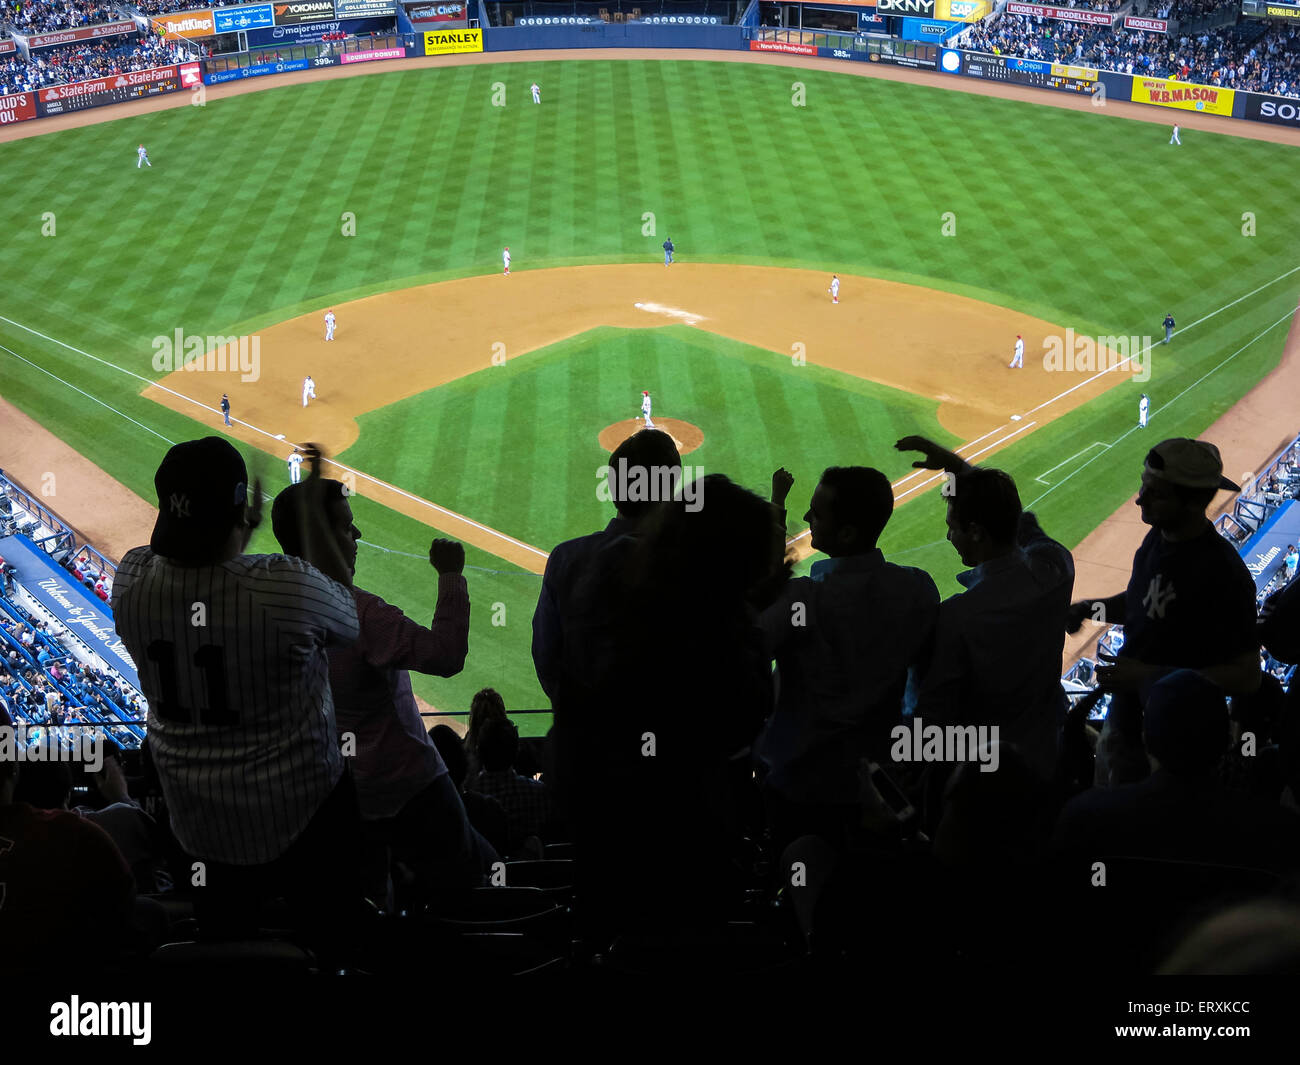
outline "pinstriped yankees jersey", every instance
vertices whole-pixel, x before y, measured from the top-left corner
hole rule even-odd
[[[113,606],[117,629],[136,664],[148,704],[147,732],[178,841],[191,855],[233,865],[262,864],[278,858],[301,833],[343,774],[325,646],[354,642],[360,630],[351,592],[300,559],[277,555],[245,555],[213,566],[181,567],[140,546],[127,553],[118,567]]]

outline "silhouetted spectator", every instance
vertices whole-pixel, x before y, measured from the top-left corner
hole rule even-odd
[[[1077,601],[1069,610],[1068,631],[1077,632],[1085,618],[1124,626],[1124,643],[1114,663],[1097,669],[1099,686],[1114,693],[1098,752],[1098,783],[1135,781],[1148,772],[1140,743],[1142,697],[1158,679],[1177,669],[1194,669],[1229,694],[1252,693],[1260,681],[1254,581],[1234,547],[1216,532],[1205,511],[1220,490],[1239,491],[1238,486],[1223,476],[1219,451],[1210,443],[1175,437],[1159,444],[1148,453],[1136,502],[1144,523],[1152,527],[1136,553],[1127,590],[1107,599]]]
[[[460,673],[468,650],[470,604],[463,570],[464,548],[454,540],[434,539],[428,557],[438,576],[438,597],[432,622],[426,628],[377,596],[352,584],[360,633],[355,642],[329,651],[330,680],[340,744],[351,742],[353,775],[376,880],[370,888],[377,892],[387,875],[386,848],[415,872],[419,888],[426,896],[451,893],[479,884],[496,855],[470,825],[457,790],[436,747],[425,732],[407,670],[443,677]],[[346,487],[340,481],[323,480],[317,505],[309,483],[292,484],[276,497],[272,516],[275,535],[286,555],[301,556],[304,548],[299,531],[307,520],[324,521],[350,574],[354,577],[359,531],[355,525]],[[323,507],[323,515],[309,512],[316,505]]]
[[[154,478],[162,508],[150,544],[127,552],[118,569],[114,611],[118,631],[140,671],[141,684],[150,706],[148,733],[176,836],[190,855],[205,862],[208,883],[195,902],[210,909],[206,920],[228,926],[249,924],[260,899],[288,894],[321,941],[338,947],[361,903],[357,846],[359,821],[356,794],[340,751],[325,647],[357,639],[358,624],[349,571],[330,531],[311,507],[303,508],[304,554],[316,564],[282,555],[245,555],[243,551],[260,518],[260,485],[249,486],[244,460],[226,439],[211,437],[174,446]],[[319,454],[307,484],[319,492]],[[203,625],[195,625],[196,604],[204,605]]]
[[[553,815],[553,803],[547,786],[543,782],[522,776],[515,771],[514,764],[519,748],[518,728],[509,720],[493,720],[484,727],[479,747],[483,768],[474,779],[468,782],[468,789],[497,800],[506,811],[510,830],[510,854],[519,853],[525,840],[531,836],[545,837]]]
[[[1063,725],[1068,704],[1060,681],[1065,619],[1073,586],[1074,566],[1069,551],[1044,533],[1033,514],[1024,511],[1013,479],[1001,470],[972,467],[957,455],[922,437],[908,437],[898,442],[898,450],[919,450],[926,456],[916,466],[945,471],[953,477],[947,499],[948,538],[964,564],[973,568],[956,577],[966,590],[947,599],[940,606],[932,653],[921,671],[913,716],[936,724],[998,728],[995,740],[1015,745],[1038,775],[1052,779],[1056,770],[1059,728]]]
[[[650,516],[619,567],[590,569],[584,578],[600,584],[609,623],[600,655],[591,655],[584,674],[566,670],[554,696],[556,774],[574,823],[586,916],[601,934],[632,925],[718,925],[734,889],[731,862],[738,838],[728,770],[732,759],[743,755],[771,708],[771,676],[750,596],[781,570],[785,535],[779,509],[720,475],[710,475],[694,487],[699,494],[663,505]],[[683,866],[694,870],[686,882],[673,870]]]
[[[591,609],[590,601],[577,593],[581,577],[612,542],[634,534],[639,523],[660,503],[672,498],[682,476],[680,455],[670,435],[659,430],[644,429],[627,438],[610,454],[606,487],[617,512],[604,530],[558,544],[548,557],[533,623],[532,656],[541,686],[551,699],[564,669],[584,670],[585,646],[565,633],[586,631],[585,620]]]
[[[465,789],[469,761],[461,738],[449,725],[439,724],[429,729],[428,735],[437,747],[460,794],[471,824],[492,846],[501,855],[509,853],[509,821],[504,808],[496,799]]]
[[[1230,741],[1228,712],[1223,691],[1192,670],[1178,670],[1164,677],[1151,688],[1142,721],[1143,740],[1154,771],[1138,783],[1089,790],[1071,800],[1062,812],[1055,830],[1056,846],[1065,853],[1090,862],[1108,855],[1193,861],[1289,871],[1300,867],[1300,816],[1278,805],[1224,790],[1214,775]]]
[[[892,513],[894,498],[888,478],[878,470],[861,467],[831,467],[824,471],[806,513],[813,548],[830,556],[813,564],[810,576],[790,580],[760,618],[768,652],[778,662],[776,708],[754,748],[758,761],[766,770],[763,795],[776,851],[801,834],[816,834],[836,845],[858,819],[858,763],[865,754],[881,761],[889,748],[889,730],[902,719],[902,701],[908,672],[931,636],[940,601],[934,581],[923,571],[888,563],[876,544]]]
[[[467,761],[466,780],[472,780],[482,768],[477,749],[478,739],[487,723],[493,720],[508,720],[504,700],[498,692],[491,688],[483,688],[472,697],[468,718],[468,724],[464,744]]]

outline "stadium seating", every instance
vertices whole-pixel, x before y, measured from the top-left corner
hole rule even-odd
[[[1160,77],[1300,98],[1300,32],[1293,26],[1270,29],[1266,23],[1245,19],[1222,28],[1200,30],[1193,34],[1163,34],[1088,26],[1036,17],[1003,13],[970,28],[962,45],[972,50],[1095,67],[1101,69]]]

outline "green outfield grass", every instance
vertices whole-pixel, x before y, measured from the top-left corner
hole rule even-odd
[[[782,464],[806,487],[844,454],[846,434],[858,449],[881,457],[882,469],[894,479],[907,471],[910,461],[890,447],[900,436],[916,431],[958,444],[935,420],[936,402],[820,367],[789,374],[789,359],[684,325],[644,330],[596,329],[499,367],[492,367],[362,417],[360,439],[340,460],[469,516],[490,515],[497,529],[546,550],[577,530],[599,528],[610,518],[610,505],[597,499],[597,473],[608,458],[596,439],[617,411],[628,424],[639,414],[640,384],[657,397],[656,417],[678,417],[705,428],[705,442],[683,461],[706,472],[723,471],[742,483],[761,487]],[[792,501],[791,531],[802,529],[803,503]]]
[[[1158,354],[1151,382],[1120,387],[999,454],[1050,531],[1075,544],[1129,494],[1151,436],[1198,434],[1276,363],[1300,286],[1297,272],[1198,325],[1192,323],[1300,265],[1294,148],[1189,131],[1180,150],[1159,125],[821,71],[687,61],[548,62],[393,72],[258,93],[0,145],[7,250],[0,268],[0,392],[148,499],[153,471],[165,445],[212,429],[142,398],[156,334],[238,334],[371,292],[498,270],[500,246],[510,244],[516,271],[586,263],[655,262],[669,234],[682,261],[781,265],[914,282],[1000,304],[1096,335],[1157,335],[1166,310],[1191,330]],[[706,445],[694,459],[763,491],[774,464],[796,470],[791,516],[801,514],[818,468],[828,461],[874,463],[896,476],[907,462],[886,448],[895,433],[933,429],[932,405],[859,383],[781,374],[781,359],[674,328],[591,334],[501,369],[494,389],[474,377],[368,417],[349,458],[364,469],[543,547],[604,523],[590,486],[598,456],[582,403],[634,413],[626,367],[653,365],[661,392],[685,388],[708,414]],[[492,683],[514,707],[543,705],[527,654],[536,577],[472,550],[473,650],[462,677],[415,684],[439,705],[464,707],[475,688]],[[433,610],[425,527],[359,499],[364,583],[418,613]],[[959,563],[943,539],[942,506],[933,495],[901,508],[883,543],[900,560],[928,568],[949,592]],[[1139,390],[1152,396],[1151,435],[1131,433]],[[106,361],[99,363],[10,323],[19,323]],[[154,169],[136,170],[134,146],[147,144]],[[509,107],[490,106],[496,81],[509,86]],[[342,213],[356,214],[356,237],[340,235]],[[793,81],[805,84],[807,107],[791,106]],[[525,87],[541,83],[546,103],[532,106]],[[282,477],[282,463],[257,457],[270,478]],[[492,625],[491,603],[505,603],[505,624]],[[955,215],[956,235],[941,236],[945,212]],[[656,214],[656,234],[643,236],[644,213]],[[600,369],[589,356],[592,344],[606,345]],[[1252,212],[1255,236],[1243,236],[1243,212]],[[41,235],[51,211],[57,235]]]

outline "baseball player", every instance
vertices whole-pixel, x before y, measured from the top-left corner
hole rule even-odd
[[[1168,344],[1172,337],[1176,324],[1172,314],[1167,313],[1162,324],[1165,330],[1165,336],[1164,343]]]
[[[328,670],[327,647],[354,642],[360,632],[349,572],[331,531],[314,516],[303,518],[313,564],[279,555],[243,554],[261,515],[261,485],[250,485],[244,459],[225,438],[211,437],[172,446],[154,477],[160,505],[150,544],[129,550],[116,571],[113,608],[117,631],[140,671],[141,689],[147,700],[149,741],[176,838],[190,860],[203,860],[207,876],[196,903],[229,917],[287,889],[321,933],[361,894],[348,886],[349,842],[357,836],[356,799],[340,750]],[[305,482],[314,492],[321,479],[313,476]]]
[[[540,104],[540,89],[537,83],[533,83],[531,86],[531,91],[534,104]]]
[[[644,419],[645,428],[651,429],[655,428],[651,418],[652,403],[650,394],[647,390],[642,392],[643,398],[641,402],[641,412]]]
[[[509,247],[507,245],[503,250],[503,257],[504,275],[509,277],[510,271],[511,255]]]
[[[1017,335],[1014,351],[1013,359],[1009,365],[1010,368],[1023,368],[1023,359],[1024,347],[1022,335]]]
[[[138,157],[137,168],[139,169],[143,165],[147,165],[151,167],[152,165],[148,158],[147,151],[144,145],[140,144],[138,147]]]
[[[308,405],[309,398],[316,398],[316,394],[314,381],[309,374],[303,382],[302,399],[302,404],[305,409]]]
[[[301,480],[301,468],[303,456],[299,449],[295,448],[294,452],[289,455],[287,460],[290,477],[292,484],[299,484]]]
[[[670,266],[673,261],[673,256],[675,249],[670,237],[662,245],[665,256],[665,267]]]
[[[1181,141],[1179,136],[1180,132],[1180,128],[1176,123],[1173,127],[1171,139],[1169,143],[1172,145],[1176,144],[1181,146]]]
[[[832,300],[833,304],[838,304],[838,294],[840,286],[840,282],[837,274],[833,274],[831,285],[828,291],[832,296]]]
[[[1147,427],[1147,423],[1149,410],[1149,399],[1146,394],[1142,394],[1140,398],[1139,407],[1139,418],[1138,427],[1143,429]]]
[[[334,339],[334,335],[336,323],[334,312],[331,308],[324,316],[326,331],[325,341],[331,341]]]
[[[223,394],[220,405],[224,420],[225,426],[231,426],[230,413],[230,402],[228,398],[228,394]]]

